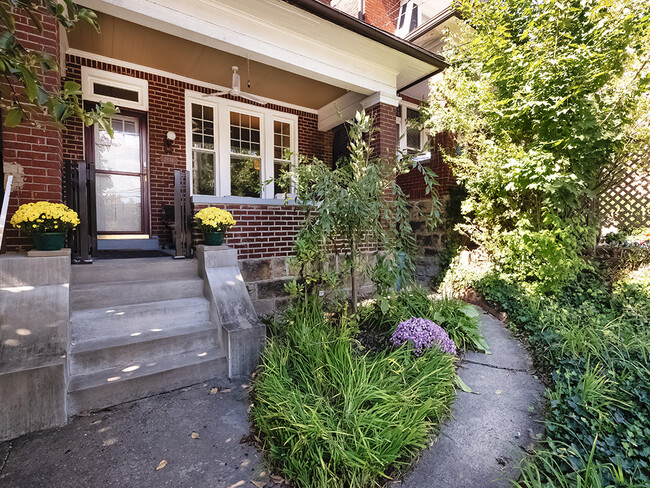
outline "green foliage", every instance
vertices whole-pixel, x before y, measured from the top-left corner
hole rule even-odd
[[[381,287],[387,275],[407,275],[414,267],[415,240],[410,223],[410,211],[406,196],[396,182],[396,176],[414,168],[422,172],[427,190],[432,200],[429,222],[431,226],[440,218],[439,202],[435,190],[435,176],[431,171],[409,157],[384,161],[373,156],[370,144],[375,130],[371,118],[363,113],[357,113],[354,120],[348,121],[350,158],[339,162],[334,169],[315,158],[309,161],[302,157],[300,163],[281,175],[277,183],[283,188],[294,187],[297,194],[296,201],[306,213],[306,220],[297,237],[295,245],[296,261],[300,264],[302,278],[309,288],[322,283],[325,272],[333,272],[338,275],[337,285],[350,277],[352,286],[352,305],[356,309],[358,275],[362,273],[377,277]],[[360,249],[365,245],[373,246],[380,266],[385,268],[374,273]],[[326,269],[327,255],[331,253],[338,256],[339,269]],[[380,257],[378,250],[382,251],[384,257]]]
[[[0,5],[0,21],[3,27],[0,37],[0,73],[7,83],[2,85],[0,92],[2,98],[0,108],[6,110],[4,125],[14,127],[20,124],[24,118],[28,118],[44,109],[59,126],[71,117],[78,117],[87,127],[97,122],[112,136],[113,132],[108,118],[117,111],[112,103],[98,103],[93,110],[85,111],[81,102],[81,86],[77,83],[67,80],[61,90],[54,92],[47,91],[41,79],[45,72],[59,70],[56,61],[46,53],[25,48],[15,36],[15,13],[19,12],[27,16],[38,31],[43,33],[43,27],[40,16],[52,16],[65,29],[71,29],[80,21],[88,23],[99,31],[96,14],[90,9],[79,7],[70,0],[60,2],[49,0],[1,0]],[[22,85],[22,91],[15,90],[14,84]]]
[[[353,331],[345,315],[335,324],[323,312],[320,302],[314,298],[308,298],[289,311],[276,327],[284,332],[273,337],[265,350],[252,393],[254,405],[250,413],[252,422],[268,454],[268,460],[285,478],[302,487],[341,488],[378,486],[396,471],[406,466],[417,452],[426,447],[428,438],[444,416],[448,414],[453,397],[454,368],[453,357],[433,349],[416,358],[407,347],[361,356],[353,346]]]
[[[390,336],[400,322],[407,320],[413,317],[428,319],[441,326],[454,342],[459,350],[475,350],[489,352],[489,348],[482,335],[479,328],[479,313],[474,306],[456,299],[432,299],[426,290],[418,288],[402,290],[389,297],[366,304],[358,310],[358,325],[360,329],[376,331],[385,337]]]
[[[527,338],[538,366],[549,385],[545,426],[546,434],[545,446],[533,463],[525,466],[519,487],[548,488],[571,486],[647,486],[650,482],[650,370],[647,365],[650,358],[650,296],[650,268],[639,268],[624,275],[610,287],[602,281],[601,272],[584,270],[557,294],[545,294],[496,271],[479,273],[472,286],[491,302],[506,312],[510,325]]]
[[[461,0],[457,5],[466,20],[460,34],[450,38],[446,56],[451,65],[432,87],[428,126],[434,130],[456,133],[462,152],[447,155],[457,177],[469,194],[462,207],[468,220],[458,228],[494,255],[494,263],[515,279],[540,287],[540,292],[558,291],[564,284],[574,279],[584,266],[579,253],[595,243],[597,223],[592,204],[594,197],[614,182],[621,173],[628,155],[647,142],[650,132],[636,124],[648,110],[650,6],[645,0],[557,0],[540,2],[533,0],[507,0],[500,2]]]

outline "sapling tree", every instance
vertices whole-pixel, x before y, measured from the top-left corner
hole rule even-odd
[[[505,0],[498,2],[462,0],[455,5],[465,17],[459,34],[449,36],[446,57],[451,66],[432,85],[427,125],[435,131],[447,130],[456,134],[461,150],[447,157],[468,194],[463,206],[467,220],[460,228],[490,251],[502,270],[545,290],[558,289],[584,265],[580,253],[594,242],[598,224],[594,204],[599,192],[611,185],[624,168],[629,154],[648,143],[648,125],[638,124],[647,108],[650,77],[650,4],[645,0]]]
[[[79,21],[88,23],[99,31],[96,14],[90,9],[79,7],[70,0],[59,1],[53,0],[0,0],[0,74],[4,81],[0,86],[0,107],[4,113],[4,125],[10,127],[18,126],[25,118],[34,120],[44,110],[59,127],[70,117],[77,117],[87,126],[98,123],[112,136],[112,130],[108,117],[117,111],[112,103],[98,103],[91,111],[84,108],[81,99],[81,87],[77,82],[66,81],[61,89],[48,89],[43,82],[44,73],[58,70],[57,62],[46,52],[26,48],[16,34],[16,15],[25,15],[39,32],[43,32],[42,16],[51,16],[65,29],[72,29]]]
[[[305,222],[297,237],[295,245],[296,259],[300,266],[302,279],[311,290],[324,283],[339,286],[349,277],[351,285],[351,296],[353,311],[357,306],[360,276],[369,272],[380,292],[392,286],[399,275],[407,276],[414,267],[415,240],[410,223],[411,210],[406,196],[395,180],[397,176],[412,169],[422,172],[429,197],[433,200],[427,221],[432,227],[440,218],[440,207],[435,186],[435,174],[428,168],[408,157],[381,159],[374,156],[370,144],[376,131],[369,116],[362,112],[347,124],[350,155],[332,168],[317,159],[300,158],[300,162],[280,176],[278,183],[285,188],[294,188],[297,194],[296,202],[306,213]],[[368,265],[363,247],[375,250],[376,264]],[[339,269],[325,266],[329,256],[338,256]]]

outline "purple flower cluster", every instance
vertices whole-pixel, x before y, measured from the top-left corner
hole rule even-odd
[[[419,356],[427,349],[433,347],[437,347],[440,351],[451,354],[456,354],[456,345],[443,328],[431,321],[423,318],[415,318],[415,317],[399,323],[391,338],[392,344],[399,347],[407,341],[411,341],[414,349],[414,353]]]

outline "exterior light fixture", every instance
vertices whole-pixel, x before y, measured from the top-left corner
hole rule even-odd
[[[173,153],[174,149],[173,145],[175,140],[176,140],[176,134],[172,131],[168,131],[166,135],[164,151],[169,154]]]

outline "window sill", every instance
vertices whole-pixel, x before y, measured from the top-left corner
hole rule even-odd
[[[242,197],[236,196],[227,196],[223,197],[208,195],[192,195],[191,199],[194,204],[233,204],[256,205],[281,206],[286,205],[296,206],[295,198],[291,198],[286,201],[282,198],[267,199],[267,198]]]

